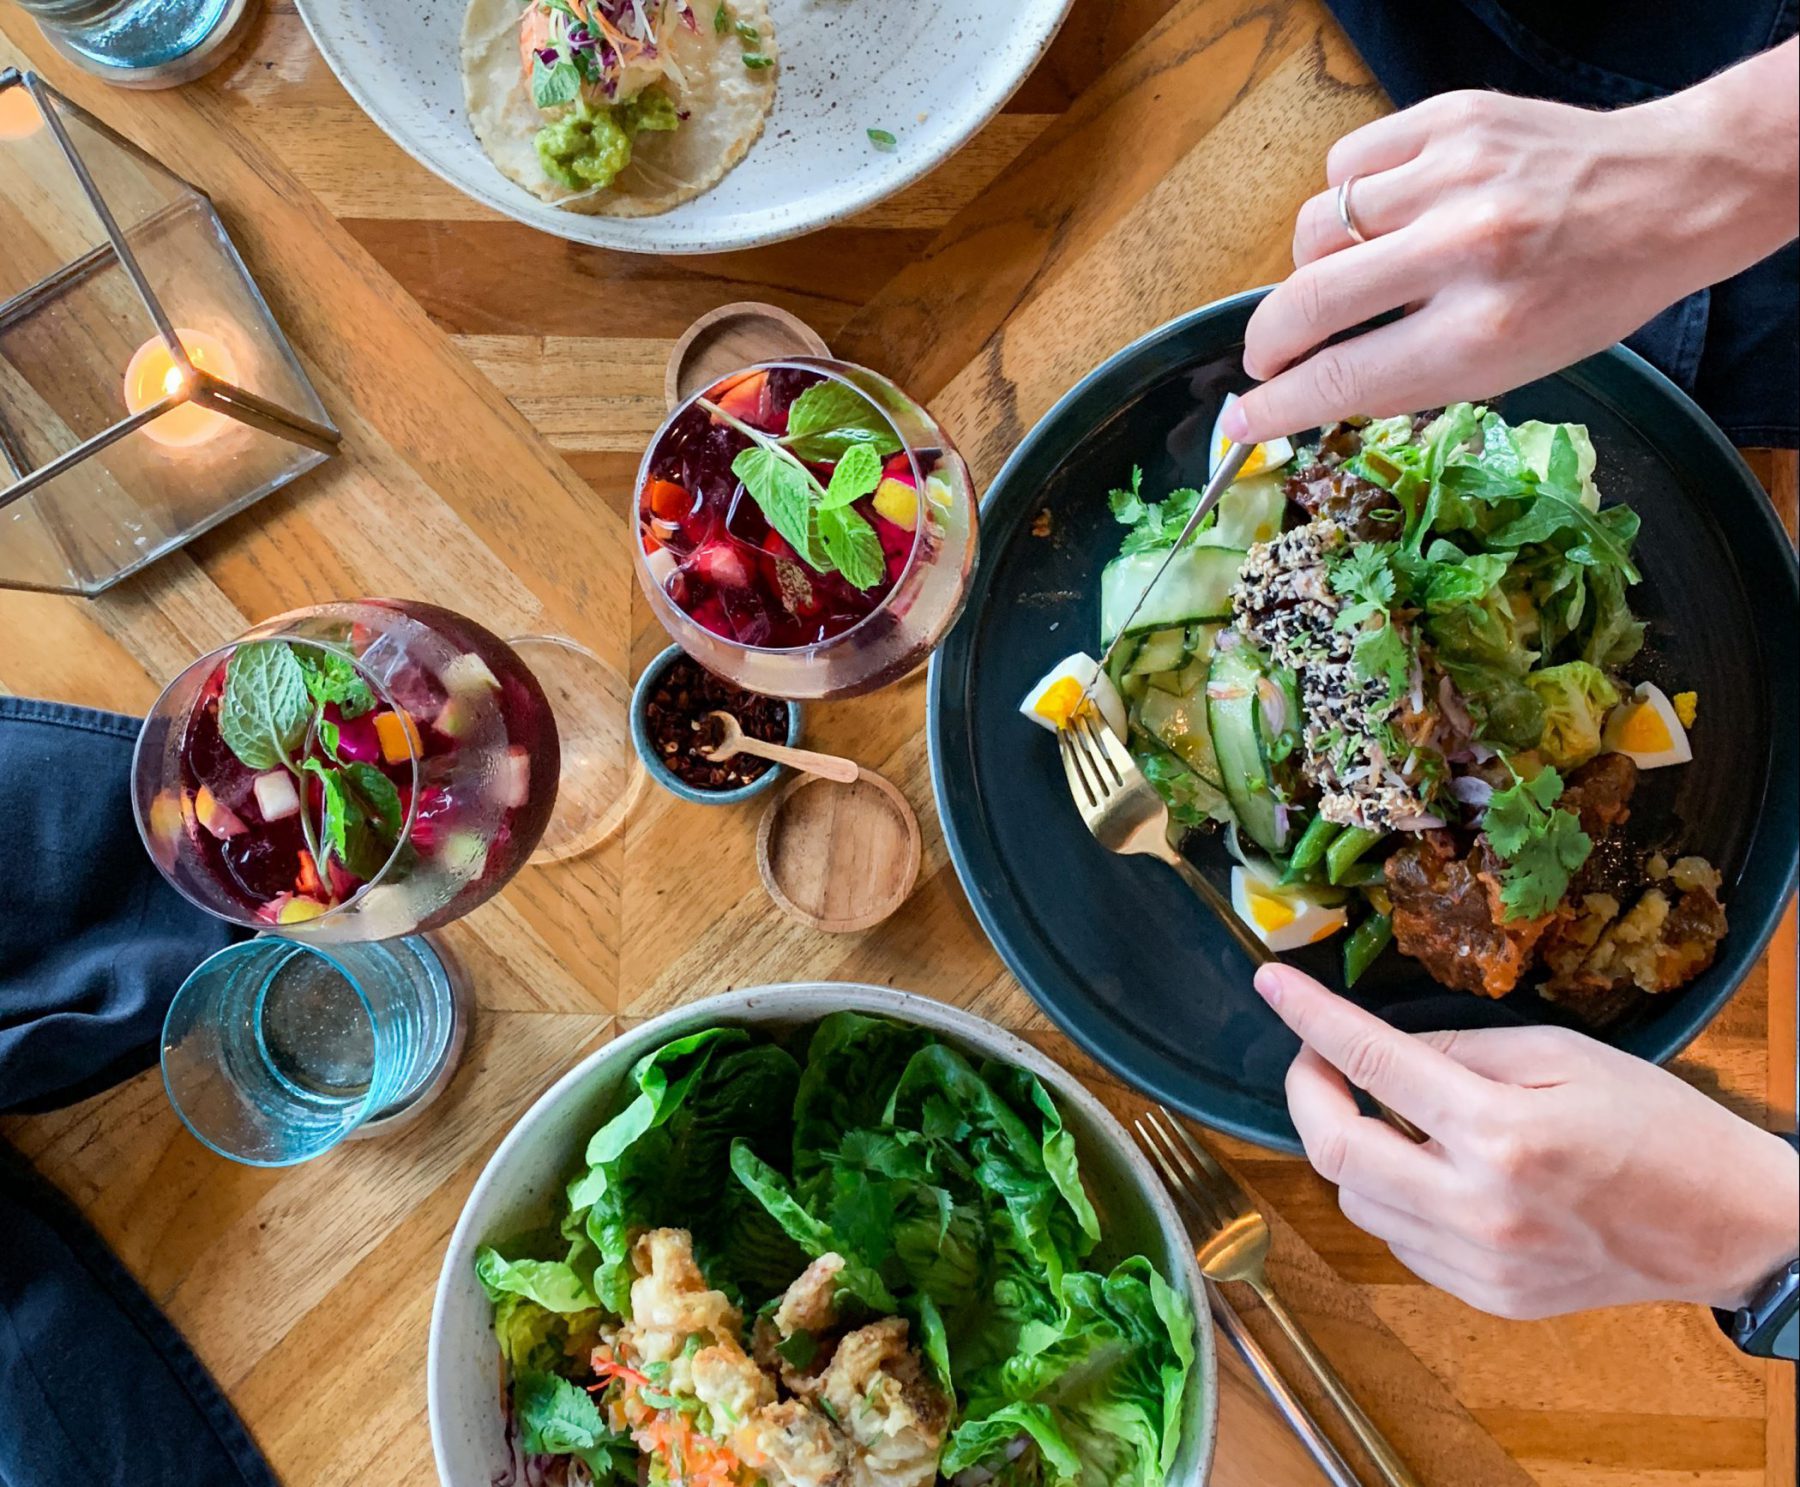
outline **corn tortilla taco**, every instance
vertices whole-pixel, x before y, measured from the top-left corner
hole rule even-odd
[[[471,0],[463,26],[463,76],[471,126],[487,154],[507,177],[563,210],[631,218],[662,213],[712,187],[741,160],[759,136],[774,99],[777,52],[765,0],[681,0]]]

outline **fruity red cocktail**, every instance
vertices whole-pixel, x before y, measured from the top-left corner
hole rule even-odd
[[[889,380],[860,367],[816,358],[754,366],[720,381],[677,408],[653,442],[639,471],[639,577],[661,621],[683,648],[711,671],[754,691],[790,698],[842,697],[868,692],[904,676],[936,646],[961,610],[976,552],[976,506],[966,465],[930,415]]]
[[[134,807],[144,842],[172,884],[198,906],[233,922],[319,940],[376,940],[433,928],[458,917],[497,891],[534,850],[555,804],[559,762],[558,732],[543,690],[508,645],[477,624],[433,605],[364,599],[323,605],[270,620],[232,645],[198,660],[169,685],[147,719],[134,760]]]

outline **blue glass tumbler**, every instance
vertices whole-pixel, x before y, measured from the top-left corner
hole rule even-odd
[[[443,959],[422,936],[373,943],[318,946],[270,936],[240,942],[211,955],[180,987],[165,1019],[161,1058],[165,1086],[175,1110],[193,1134],[218,1154],[254,1166],[287,1166],[319,1156],[371,1121],[389,1122],[423,1101],[457,1057],[463,1029],[455,987]]]
[[[193,79],[225,59],[243,37],[255,10],[246,0],[17,0],[24,12],[37,19],[47,38],[72,61],[116,84],[129,87],[173,86]]]

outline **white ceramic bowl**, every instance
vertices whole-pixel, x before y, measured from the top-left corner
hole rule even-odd
[[[463,192],[510,217],[564,238],[629,251],[656,253],[720,252],[790,238],[850,216],[920,178],[973,136],[1017,89],[1053,39],[1073,0],[984,0],[954,6],[931,0],[769,0],[781,60],[776,101],[760,141],[718,187],[666,214],[634,220],[560,212],[503,177],[483,153],[467,123],[459,57],[465,0],[418,0],[401,5],[363,0],[298,0],[302,16],[326,60],[355,101],[410,155]],[[896,136],[893,149],[878,149],[868,134],[874,128]]]
[[[1217,1386],[1214,1332],[1197,1267],[1182,1225],[1160,1182],[1123,1129],[1077,1080],[1026,1043],[983,1019],[926,998],[875,986],[813,983],[747,989],[705,999],[658,1018],[614,1040],[571,1070],[531,1107],[504,1140],[477,1181],[449,1243],[431,1320],[427,1388],[433,1446],[442,1487],[487,1487],[507,1462],[497,1390],[499,1359],[491,1329],[492,1309],[474,1275],[474,1258],[483,1241],[543,1224],[594,1130],[618,1110],[627,1072],[641,1055],[686,1032],[718,1024],[795,1028],[841,1009],[920,1024],[966,1052],[1026,1067],[1052,1092],[1078,1145],[1083,1175],[1106,1235],[1091,1264],[1102,1270],[1133,1253],[1147,1254],[1167,1278],[1188,1289],[1196,1316],[1196,1354],[1182,1448],[1170,1479],[1171,1487],[1201,1487],[1209,1475],[1216,1427]]]

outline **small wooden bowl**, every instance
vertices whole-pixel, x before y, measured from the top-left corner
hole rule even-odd
[[[759,302],[738,302],[719,307],[701,316],[687,329],[672,349],[665,373],[665,401],[671,412],[684,400],[726,376],[755,363],[795,356],[829,356],[828,346],[812,328],[790,312]]]
[[[840,785],[811,776],[794,777],[772,798],[760,822],[757,843],[759,873],[770,897],[788,916],[810,927],[835,934],[865,930],[885,920],[906,901],[916,883],[923,851],[917,817],[903,794],[883,776],[863,768],[855,785]]]

